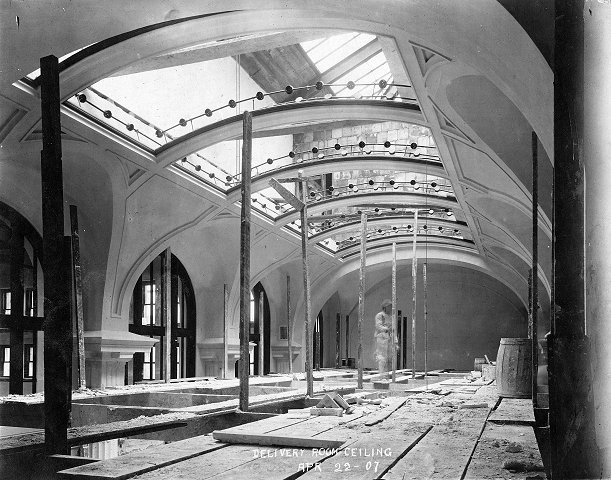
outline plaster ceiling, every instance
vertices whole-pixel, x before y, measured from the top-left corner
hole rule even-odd
[[[122,33],[121,42],[99,40],[71,46],[77,53],[66,60],[60,78],[66,115],[89,142],[108,145],[138,160],[137,175],[127,189],[153,188],[157,176],[186,179],[198,194],[236,207],[240,156],[241,110],[253,110],[255,136],[261,140],[257,170],[253,171],[255,190],[253,207],[271,229],[294,235],[299,228],[295,213],[264,185],[273,174],[291,176],[293,164],[309,178],[310,214],[329,217],[327,224],[319,218],[310,225],[310,236],[339,267],[350,246],[349,237],[357,244],[361,225],[355,218],[341,225],[341,216],[366,211],[373,216],[370,247],[377,251],[395,241],[407,252],[414,229],[409,230],[415,208],[445,238],[443,244],[464,247],[466,241],[493,272],[498,258],[489,258],[488,238],[503,243],[493,234],[483,236],[474,218],[483,213],[487,222],[507,232],[528,252],[530,214],[510,205],[512,201],[527,208],[531,193],[531,130],[544,136],[539,146],[541,208],[548,218],[551,214],[550,192],[553,167],[543,146],[551,143],[542,126],[552,85],[540,85],[549,69],[542,56],[531,71],[536,50],[521,33],[513,33],[515,46],[489,46],[485,53],[466,44],[482,41],[468,31],[467,6],[455,21],[465,22],[458,41],[416,28],[403,30],[390,21],[383,28],[365,14],[366,2],[359,2],[342,25],[343,31],[331,28],[333,16],[340,12],[332,1],[326,23],[320,10],[315,18],[295,8],[278,23],[278,7],[271,5],[269,15],[239,26],[244,11],[217,13],[223,20],[177,13],[174,20],[139,31],[106,29],[107,35]],[[419,134],[376,143],[376,135],[344,135],[345,125],[368,126],[396,122],[422,129]],[[13,78],[12,96],[31,105],[37,104],[38,84],[25,76]],[[491,3],[480,12],[488,22],[505,26],[504,35],[514,32],[517,23]],[[348,140],[340,144],[335,137],[302,143],[314,148],[296,152],[297,137],[339,129]],[[444,64],[463,66],[475,74],[443,78],[433,77]],[[356,179],[349,188],[338,179],[347,166],[334,167],[349,160]],[[14,115],[22,110],[13,104],[1,117],[11,130],[20,122]],[[496,63],[504,49],[522,50],[503,65]],[[427,21],[434,25],[438,14],[454,12],[454,6],[443,4]],[[531,96],[543,90],[537,106],[519,94],[522,87]],[[431,240],[431,231],[415,229],[421,243]],[[511,78],[506,69],[512,61],[519,64]],[[501,192],[510,203],[486,197]],[[414,14],[428,10],[417,2],[412,6]],[[542,260],[543,274],[549,275],[549,262]],[[333,237],[321,234],[326,228],[335,228]],[[395,218],[391,221],[383,215],[390,207]],[[469,204],[470,189],[480,197]],[[414,192],[413,179],[423,188]],[[378,156],[377,169],[369,159]],[[513,269],[524,278],[523,267]],[[319,52],[326,41],[329,52]],[[459,136],[462,148],[453,146]],[[31,126],[36,115],[26,117]],[[549,230],[543,227],[543,243]],[[538,85],[520,85],[530,80]]]

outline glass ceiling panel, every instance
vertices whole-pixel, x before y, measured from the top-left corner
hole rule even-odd
[[[337,35],[320,40],[302,42],[301,45],[316,66],[320,73],[323,73],[370,42],[375,39],[375,36],[367,34],[353,32],[351,33]]]

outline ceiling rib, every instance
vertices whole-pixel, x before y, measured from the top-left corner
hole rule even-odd
[[[408,41],[398,45],[394,39],[378,37],[396,82],[401,83],[411,83],[412,87],[424,116],[428,120],[428,124],[438,149],[440,157],[447,172],[457,201],[464,214],[474,242],[480,254],[484,255],[483,245],[464,195],[458,174],[457,160],[451,154],[442,131],[438,116],[429,97],[417,56],[412,45]]]

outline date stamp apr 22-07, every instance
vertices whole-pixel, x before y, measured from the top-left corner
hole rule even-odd
[[[381,465],[388,463],[380,461],[393,456],[391,448],[344,447],[332,449],[291,449],[287,448],[273,449],[253,449],[253,458],[271,459],[278,458],[294,458],[298,472],[303,472],[311,470],[330,473],[369,471],[376,473],[380,470]]]

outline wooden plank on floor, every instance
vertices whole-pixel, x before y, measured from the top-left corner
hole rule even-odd
[[[383,477],[387,480],[450,478],[460,479],[467,466],[490,409],[467,409],[463,410],[456,410],[453,414],[452,421],[434,426],[428,434]]]
[[[372,426],[378,424],[386,419],[406,403],[407,397],[403,398],[393,398],[388,406],[378,413],[372,415],[372,418],[368,419],[365,423],[366,426]]]
[[[204,435],[183,440],[126,454],[118,457],[67,469],[57,473],[61,479],[82,480],[96,480],[109,479],[118,480],[127,479],[165,466],[170,465],[222,448],[226,445],[216,441],[210,436]]]
[[[273,435],[291,437],[314,437],[337,426],[342,425],[361,417],[362,416],[362,412],[358,414],[354,413],[345,417],[311,417],[306,421],[295,424],[276,430],[272,432]]]
[[[330,479],[370,480],[380,478],[387,478],[382,474],[407,452],[415,446],[427,433],[432,426],[425,425],[410,426],[406,427],[397,425],[392,429],[359,434],[358,440],[344,447],[334,456],[326,460],[317,468],[298,478],[307,480]]]
[[[221,431],[214,431],[213,437],[222,442],[234,444],[241,444],[301,448],[338,448],[344,443],[346,439],[338,438],[321,438],[309,436],[303,436],[305,437],[277,435],[274,432],[266,434],[254,434],[244,433],[238,434]]]
[[[216,450],[172,465],[163,467],[138,476],[138,480],[162,480],[207,479],[243,464],[252,461],[254,457],[252,446],[239,445],[235,445]]]
[[[296,416],[286,414],[260,420],[253,422],[232,427],[223,430],[223,432],[234,434],[248,433],[253,434],[264,434],[306,421],[310,419],[310,417],[294,417]]]
[[[542,462],[534,432],[532,427],[523,425],[501,425],[488,422],[470,462],[465,478],[469,480],[476,480],[487,478],[522,479],[529,476],[538,476],[545,478]]]
[[[534,412],[531,398],[523,399],[503,398],[500,404],[494,412],[490,416],[489,421],[497,423],[502,423],[528,425],[534,425],[535,423]]]

